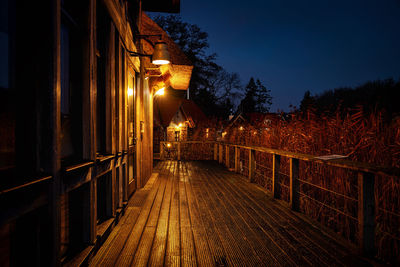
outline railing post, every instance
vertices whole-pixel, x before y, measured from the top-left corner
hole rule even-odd
[[[290,158],[290,199],[289,197],[291,209],[295,211],[299,211],[299,183],[298,179],[299,177],[299,159],[294,158]]]
[[[255,150],[251,149],[249,151],[249,182],[253,182],[254,180],[255,171],[256,167],[255,156]]]
[[[374,186],[374,181],[375,179],[374,174],[370,173],[362,172],[358,172],[358,212],[359,244],[361,252],[365,255],[373,256],[375,251],[374,243],[375,233],[375,209]]]
[[[163,145],[164,143],[160,141],[160,160],[164,160],[164,149]]]
[[[229,163],[229,145],[226,145],[225,150],[225,163],[227,168],[229,169],[230,166],[229,165],[230,161]]]
[[[236,173],[239,172],[239,151],[240,151],[238,147],[236,145],[235,147],[235,171]]]
[[[180,161],[181,159],[181,143],[179,140],[178,145],[177,160]]]
[[[221,143],[219,146],[219,163],[222,164],[223,160],[223,146]]]
[[[216,142],[214,145],[214,161],[217,161],[218,159],[218,145]]]
[[[280,162],[281,156],[276,154],[273,154],[273,160],[272,167],[273,171],[272,176],[273,174],[272,181],[272,189],[273,197],[275,198],[279,198],[280,196]]]

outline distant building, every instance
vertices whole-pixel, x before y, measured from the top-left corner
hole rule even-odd
[[[161,96],[156,99],[154,103],[154,150],[157,154],[160,149],[156,146],[161,141],[187,141],[190,137],[191,131],[198,123],[206,120],[206,117],[200,108],[196,105],[194,101],[173,96],[166,93],[165,97]]]
[[[286,118],[282,114],[276,113],[259,113],[255,112],[251,113],[242,113],[240,112],[229,118],[230,119],[226,126],[224,127],[223,132],[226,132],[233,128],[237,128],[240,129],[246,126],[246,125],[250,125],[254,127],[259,127],[261,131],[262,129],[267,130],[275,124],[280,120],[284,120]]]

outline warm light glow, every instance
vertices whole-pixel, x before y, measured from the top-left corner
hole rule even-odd
[[[172,146],[171,145],[170,143],[167,143],[167,146],[168,148]]]
[[[257,131],[254,131],[253,134],[256,135],[257,133]]]
[[[152,63],[156,65],[165,65],[170,63],[170,61],[166,60],[153,60]]]
[[[167,47],[166,43],[160,40],[161,41],[156,42],[155,46],[154,47],[154,51],[152,55],[152,63],[156,65],[162,65],[169,64],[170,62],[170,56]]]
[[[182,123],[179,123],[178,127],[182,127]]]
[[[228,132],[223,132],[222,135],[223,139],[227,133]]]
[[[160,95],[160,96],[165,94],[165,87],[162,87],[162,88],[158,90],[155,92],[155,96]]]
[[[206,128],[206,133],[210,132],[209,131],[209,128]]]
[[[150,78],[147,76],[146,75],[145,80],[148,80]]]
[[[240,126],[239,129],[240,131],[244,130],[243,126]]]
[[[133,88],[128,88],[127,92],[128,96],[133,96]]]

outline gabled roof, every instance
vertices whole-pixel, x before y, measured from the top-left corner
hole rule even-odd
[[[167,127],[176,113],[179,109],[184,99],[175,97],[168,95],[170,96],[157,97],[154,102],[153,109],[153,113],[154,119],[156,124],[160,126]]]
[[[166,96],[157,98],[154,102],[154,108],[153,113],[155,124],[163,127],[167,127],[170,123],[177,112],[181,110],[186,120],[196,123],[207,119],[207,118],[200,108],[191,100],[180,98],[170,95]]]
[[[200,122],[201,121],[205,121],[207,118],[205,114],[203,112],[194,101],[186,99],[184,99],[181,106],[182,110],[187,118],[189,118],[189,117],[196,123]]]
[[[264,123],[268,120],[270,122],[281,120],[282,118],[280,114],[272,113],[259,113],[255,112],[251,113],[245,113],[239,112],[241,113],[238,113],[230,120],[228,125],[226,129],[233,127],[237,124],[244,123],[244,122],[248,123],[252,125],[259,125],[260,123]]]

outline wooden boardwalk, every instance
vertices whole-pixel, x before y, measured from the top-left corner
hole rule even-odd
[[[350,252],[348,248],[325,235],[318,229],[266,194],[255,185],[247,182],[242,176],[229,172],[213,162],[187,162],[165,161],[158,164],[154,171],[159,173],[158,177],[153,176],[144,188],[136,192],[129,202],[125,215],[113,230],[108,238],[90,262],[90,266],[254,266],[336,266],[340,265],[361,266],[367,264]]]

